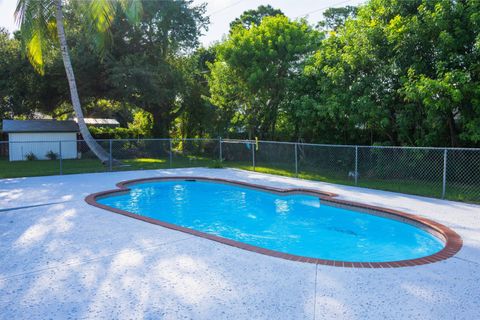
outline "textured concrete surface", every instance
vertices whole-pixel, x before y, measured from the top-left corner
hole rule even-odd
[[[230,169],[203,169],[199,168],[73,175],[0,180],[0,319],[261,319],[480,319],[480,206],[288,178]],[[344,199],[388,207],[424,216],[449,226],[462,236],[465,245],[455,257],[438,263],[414,267],[391,269],[348,269],[300,263],[261,255],[136,220],[90,206],[82,199],[91,193],[114,188],[119,181],[145,177],[188,174],[227,178],[260,184],[290,187],[300,186],[338,193]]]

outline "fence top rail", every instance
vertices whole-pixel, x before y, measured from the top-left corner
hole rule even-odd
[[[31,140],[27,140],[23,141],[0,141],[0,143],[7,144],[14,144],[33,143],[80,143],[86,141],[84,140],[35,140],[37,141]],[[104,141],[108,142],[108,140],[94,140],[97,142],[104,142]]]
[[[111,142],[119,141],[117,142],[128,141],[185,141],[218,141],[218,139],[208,138],[144,138],[139,139],[135,138],[130,138],[126,139],[95,139],[96,142],[106,142],[113,141]],[[10,143],[14,144],[19,143],[50,143],[67,142],[71,143],[75,142],[78,143],[87,142],[82,139],[76,139],[74,140],[36,140],[14,141],[0,141],[0,143],[6,144]]]
[[[378,149],[389,149],[436,150],[442,151],[446,150],[451,151],[474,151],[479,152],[480,148],[464,148],[442,147],[424,147],[402,146],[371,146],[361,145],[321,144],[298,142],[289,142],[265,140],[234,139],[214,138],[140,138],[130,138],[128,139],[94,139],[98,142],[107,142],[147,141],[174,141],[172,142],[181,141],[221,141],[221,143],[253,144],[260,143],[267,143],[283,145],[295,145],[319,147],[351,148]],[[6,144],[11,143],[11,144],[34,143],[73,143],[71,142],[81,143],[86,141],[82,139],[75,140],[51,140],[29,141],[0,141],[0,144]]]
[[[316,144],[310,143],[292,142],[275,141],[265,140],[258,140],[258,144],[259,143],[269,143],[273,144],[292,145],[304,145],[309,146],[330,147],[347,147],[354,148],[357,146],[353,145],[345,145],[323,144]],[[257,143],[257,141],[255,140],[251,140],[231,139],[222,139],[222,143],[246,143],[253,144]]]
[[[170,138],[170,140],[177,141],[217,141],[215,142],[219,141],[220,138]],[[167,140],[169,140],[168,138]]]
[[[435,150],[442,151],[446,150],[453,151],[480,151],[480,148],[464,148],[444,147],[422,147],[402,146],[357,146],[360,148],[364,148],[383,149],[407,149],[428,150]]]
[[[327,147],[331,147],[362,148],[389,149],[408,149],[431,150],[441,150],[466,151],[480,151],[480,148],[464,148],[442,147],[425,147],[403,146],[378,146],[356,145],[352,145],[344,144],[346,145],[336,144],[321,144],[298,142],[288,142],[278,141],[262,140],[258,140],[258,144],[259,143],[286,144],[295,145],[295,144],[309,146]],[[231,139],[222,139],[222,143],[248,143],[255,144],[256,142],[255,140],[251,140]]]
[[[154,139],[152,138],[123,138],[121,139],[107,139],[105,140],[118,141],[168,141],[171,139],[165,138]],[[98,142],[98,139],[97,140]]]
[[[251,140],[243,139],[245,140],[239,139],[224,139],[222,138],[221,142],[224,143],[229,143],[236,144],[234,143],[241,144],[255,144],[256,142],[255,140]],[[260,140],[259,142],[261,142]]]
[[[210,138],[126,138],[122,139],[106,139],[104,140],[121,141],[171,141],[218,141],[218,139]],[[99,138],[95,140],[99,141]]]
[[[218,139],[214,138],[139,138],[141,139],[135,138],[127,138],[123,139],[107,139],[105,140],[120,141],[218,141]]]

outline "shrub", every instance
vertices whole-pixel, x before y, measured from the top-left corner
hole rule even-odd
[[[25,159],[28,161],[31,161],[38,160],[37,156],[32,152],[30,152],[25,155]]]
[[[138,135],[134,129],[132,129],[120,127],[113,128],[97,127],[90,126],[89,129],[91,133],[94,137],[96,139],[123,139],[136,138],[139,136]]]
[[[224,167],[223,163],[219,160],[214,160],[210,166],[208,167],[213,168],[222,168]]]
[[[58,153],[56,153],[51,150],[46,153],[46,157],[50,160],[57,160],[59,156]]]

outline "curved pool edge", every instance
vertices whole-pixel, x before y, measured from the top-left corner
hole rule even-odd
[[[89,205],[146,222],[218,242],[238,248],[274,257],[294,261],[339,267],[360,268],[394,268],[424,265],[444,260],[454,256],[462,248],[463,242],[459,234],[444,225],[420,216],[400,211],[336,198],[338,194],[305,188],[279,188],[220,178],[216,178],[192,176],[177,176],[173,177],[157,177],[145,178],[122,181],[116,184],[117,189],[102,191],[88,195],[85,200]],[[333,205],[348,207],[358,209],[363,213],[378,215],[390,218],[419,227],[444,241],[444,248],[435,254],[415,259],[381,262],[358,262],[318,259],[284,253],[251,245],[188,228],[133,213],[98,203],[97,199],[117,194],[122,194],[130,192],[129,186],[137,184],[159,181],[175,181],[177,180],[196,180],[236,185],[285,195],[292,194],[303,194],[315,196]]]

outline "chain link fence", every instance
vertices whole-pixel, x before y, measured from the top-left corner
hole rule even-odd
[[[113,139],[96,141],[111,155],[108,163],[102,164],[91,151],[85,141],[44,141],[0,142],[0,178],[94,172],[178,168],[183,167],[231,167],[322,181],[432,197],[480,203],[480,149],[393,147],[330,145],[285,142],[217,139]]]
[[[223,152],[222,156],[223,164],[228,167],[238,167],[244,169],[335,183],[438,198],[480,203],[480,149],[442,148],[397,147],[333,145],[264,141],[238,140],[221,140]]]
[[[410,193],[422,195],[429,195],[435,197],[444,198],[444,193],[443,187],[444,183],[443,177],[444,165],[444,150],[434,149],[375,147],[358,147],[358,185],[405,193]]]
[[[303,144],[297,144],[298,152],[298,176],[304,178],[309,178],[310,176],[314,179],[319,180],[345,184],[354,184],[355,178],[359,174],[355,174],[355,148],[347,146],[333,146],[325,145]]]

